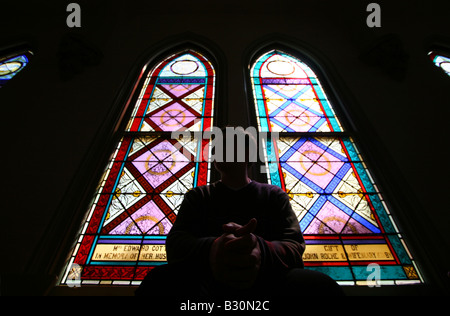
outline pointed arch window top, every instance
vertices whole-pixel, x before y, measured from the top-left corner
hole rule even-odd
[[[212,64],[202,55],[195,51],[189,50],[171,56],[156,66],[153,71],[148,74],[127,129],[129,131],[159,131],[168,132],[181,130],[198,131],[212,126],[213,108],[213,96],[215,73]]]
[[[293,59],[292,57],[285,54],[281,52],[273,51],[266,54],[260,58],[261,63],[260,66],[254,69],[258,69],[262,78],[286,78],[307,79],[310,77],[315,77],[315,75],[307,65],[298,60]]]
[[[209,63],[205,64],[205,59],[196,56],[191,53],[185,53],[168,62],[163,63],[165,65],[160,74],[160,77],[187,77],[185,76],[194,77],[206,77],[214,73],[214,71],[212,67]]]
[[[272,51],[263,55],[255,62],[251,71],[253,87],[260,86],[254,90],[254,96],[257,103],[257,116],[261,131],[267,132],[271,131],[276,132],[343,132],[342,127],[334,112],[329,100],[314,71],[307,65],[298,59],[280,51]]]

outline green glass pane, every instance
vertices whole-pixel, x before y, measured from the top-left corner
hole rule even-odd
[[[379,276],[380,280],[403,280],[408,279],[402,266],[393,266],[379,265]],[[366,266],[353,266],[352,269],[356,280],[373,280],[375,270],[373,268]]]

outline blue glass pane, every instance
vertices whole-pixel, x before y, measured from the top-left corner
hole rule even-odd
[[[15,76],[28,64],[29,60],[25,54],[21,54],[13,57],[7,57],[6,59],[0,60],[0,88],[4,85],[11,79]]]

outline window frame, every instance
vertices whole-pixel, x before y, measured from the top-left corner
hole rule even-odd
[[[245,62],[245,83],[250,126],[257,126],[257,115],[250,71],[257,60],[264,54],[274,50],[284,52],[306,63],[316,75],[343,128],[343,132],[278,132],[279,137],[290,136],[290,137],[327,136],[349,137],[353,139],[375,183],[379,189],[401,235],[405,237],[408,249],[420,273],[424,283],[400,286],[399,292],[408,293],[416,291],[423,291],[424,287],[430,284],[442,284],[431,265],[424,259],[430,256],[431,248],[427,249],[422,245],[423,241],[415,233],[418,229],[416,224],[422,221],[418,203],[414,203],[410,197],[411,193],[406,186],[400,186],[403,179],[399,176],[395,179],[389,176],[396,169],[384,147],[371,127],[370,121],[362,112],[351,91],[329,59],[310,45],[289,39],[269,36],[247,48]],[[371,288],[358,285],[344,286],[347,293],[354,294],[378,292],[383,293],[389,286]],[[259,160],[253,171],[259,182],[267,182],[266,174],[260,172],[260,167],[264,165],[264,161]],[[380,158],[379,152],[385,153]],[[271,137],[269,132],[267,137]]]
[[[71,288],[61,283],[66,268],[89,210],[93,196],[110,158],[121,138],[126,132],[126,128],[146,78],[153,68],[168,57],[181,51],[192,50],[200,53],[213,65],[215,72],[215,79],[213,124],[221,124],[226,113],[223,104],[227,103],[226,90],[226,61],[222,52],[213,42],[190,34],[184,34],[163,41],[142,53],[140,57],[132,63],[132,67],[117,92],[111,108],[100,125],[96,134],[67,192],[47,229],[46,233],[33,256],[29,269],[33,273],[41,273],[46,270],[46,275],[54,275],[45,290],[56,295],[64,295],[73,293]],[[92,295],[88,293],[122,293],[126,295],[132,294],[137,286],[130,285],[118,286],[109,285],[83,285],[77,292],[83,295]],[[210,181],[214,181],[219,175],[211,168]],[[136,136],[142,132],[128,132]]]

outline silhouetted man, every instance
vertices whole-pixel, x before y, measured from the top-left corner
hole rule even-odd
[[[305,243],[299,227],[298,221],[291,207],[288,195],[277,186],[259,183],[250,179],[248,175],[249,157],[249,148],[256,148],[251,143],[256,141],[241,128],[233,130],[231,134],[227,127],[223,136],[224,152],[215,155],[214,165],[221,175],[220,181],[204,186],[194,188],[186,194],[178,213],[177,218],[167,238],[166,245],[168,264],[157,269],[146,278],[136,294],[155,294],[159,291],[164,291],[161,286],[168,290],[166,285],[179,295],[192,298],[201,297],[217,298],[234,296],[247,297],[262,297],[310,294],[341,294],[340,287],[330,278],[323,274],[303,269],[302,255],[305,248]],[[245,137],[245,159],[239,161],[237,153],[239,149],[235,140],[233,146],[229,146],[230,140],[235,134]],[[226,155],[231,149],[234,153],[232,162],[225,161]]]

